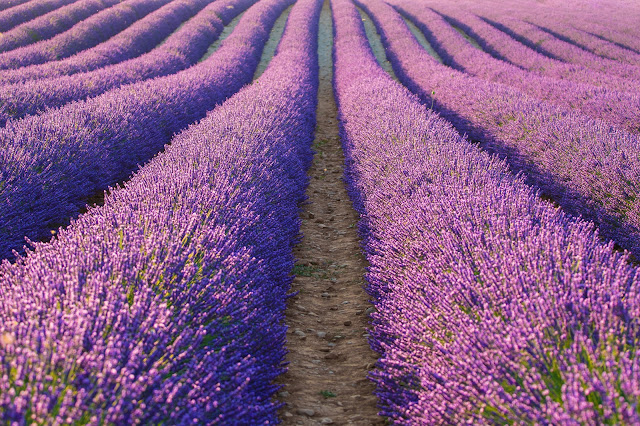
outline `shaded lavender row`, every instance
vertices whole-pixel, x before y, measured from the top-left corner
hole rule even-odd
[[[104,206],[91,209],[49,243],[42,243],[15,264],[4,262],[0,268],[0,377],[0,417],[3,422],[121,424],[276,424],[279,404],[272,399],[278,387],[271,382],[284,371],[286,330],[284,315],[294,261],[291,249],[299,237],[298,203],[303,201],[313,137],[317,86],[317,25],[320,0],[300,0],[292,9],[278,53],[263,76],[176,138],[166,150],[145,166],[128,182],[107,195]]]
[[[118,0],[81,0],[61,8],[18,26],[7,32],[3,33],[0,39],[0,51],[6,51],[20,47],[53,37],[55,35],[67,30],[79,22],[98,12],[103,9],[110,7],[121,2]]]
[[[9,8],[0,12],[0,32],[5,32],[25,22],[29,21],[58,8],[73,3],[79,0],[31,0],[28,3]]]
[[[97,193],[126,178],[140,164],[145,162],[162,149],[175,133],[204,116],[207,110],[222,102],[252,80],[270,29],[279,15],[293,0],[269,0],[258,3],[245,13],[233,32],[213,55],[199,64],[176,74],[126,86],[88,100],[74,103],[56,110],[10,123],[0,131],[0,169],[2,185],[0,199],[6,200],[0,205],[0,256],[6,257],[15,249],[22,247],[25,235],[31,239],[42,239],[54,228],[64,224]]]
[[[640,66],[624,64],[614,60],[603,58],[569,43],[558,39],[534,25],[516,18],[506,17],[496,17],[491,16],[483,19],[530,48],[554,59],[582,66],[602,73],[636,80],[636,85],[640,77]]]
[[[57,60],[70,56],[82,50],[90,48],[106,40],[122,31],[138,20],[171,1],[172,0],[124,0],[119,4],[102,11],[77,24],[70,29],[48,40],[44,40],[31,45],[22,47],[0,54],[0,70],[10,69]]]
[[[89,72],[54,78],[46,78],[3,86],[0,92],[0,126],[4,126],[9,119],[17,119],[40,112],[48,108],[58,107],[73,101],[93,97],[120,86],[174,73],[195,64],[203,55],[220,34],[225,25],[238,14],[251,5],[255,0],[216,0],[183,26],[158,48],[137,58]],[[185,13],[194,12],[188,7],[203,6],[196,3],[205,3],[209,0],[174,0],[168,7],[180,9]],[[170,20],[179,19],[179,14],[170,14]]]
[[[618,92],[602,87],[597,87],[566,80],[558,80],[531,73],[513,65],[496,59],[473,46],[438,14],[425,5],[414,0],[392,0],[388,2],[394,5],[417,26],[426,36],[429,42],[446,64],[469,74],[494,82],[503,83],[516,88],[538,99],[550,102],[571,109],[575,109],[595,119],[600,119],[633,132],[640,132],[640,95],[628,92]]]
[[[89,71],[135,58],[150,51],[161,43],[177,29],[181,23],[191,17],[213,0],[201,0],[181,1],[171,0],[169,3],[134,23],[128,28],[105,41],[93,47],[61,60],[42,63],[11,70],[0,71],[0,84],[2,85],[38,79],[49,79],[59,76]]]
[[[548,57],[528,47],[471,13],[465,13],[458,9],[434,4],[434,8],[457,26],[461,28],[479,44],[484,51],[497,58],[511,63],[541,76],[561,80],[567,79],[573,81],[586,84],[605,87],[615,91],[637,93],[640,86],[638,82],[609,74],[596,71],[586,67],[562,62]]]
[[[436,109],[461,132],[482,143],[486,148],[508,158],[513,169],[525,172],[528,182],[538,187],[571,214],[583,216],[598,223],[603,236],[611,238],[640,258],[640,158],[638,152],[640,136],[612,127],[605,123],[532,98],[514,89],[466,75],[441,64],[431,57],[417,42],[402,19],[392,7],[383,3],[361,0],[377,27],[396,75],[402,83],[421,97],[424,103]]]
[[[640,420],[636,408],[640,399],[640,358],[636,356],[640,327],[640,271],[628,265],[626,258],[600,242],[591,224],[570,217],[538,198],[535,192],[512,174],[504,163],[478,149],[381,70],[369,49],[359,16],[349,0],[332,0],[336,31],[335,54],[335,83],[347,169],[346,178],[354,204],[360,212],[365,251],[370,267],[366,277],[377,311],[373,315],[372,346],[381,354],[372,377],[376,384],[382,414],[399,424],[637,424]]]

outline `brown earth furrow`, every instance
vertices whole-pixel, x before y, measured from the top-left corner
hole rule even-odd
[[[316,132],[314,146],[316,154],[309,172],[310,182],[307,192],[309,199],[301,212],[303,240],[293,250],[298,261],[294,271],[296,275],[291,290],[300,292],[289,300],[285,323],[289,326],[287,345],[289,368],[279,381],[283,388],[277,397],[286,404],[280,413],[284,424],[354,424],[369,425],[384,424],[383,419],[378,416],[373,384],[367,377],[377,358],[377,354],[371,350],[367,341],[369,298],[364,289],[365,260],[360,251],[360,241],[356,226],[358,215],[352,208],[343,180],[343,168],[344,158],[338,133],[337,110],[332,87],[332,24],[329,4],[326,0],[321,13],[319,45],[320,79]]]

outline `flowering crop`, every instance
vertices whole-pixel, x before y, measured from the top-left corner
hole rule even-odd
[[[503,61],[498,60],[472,46],[440,16],[421,3],[411,0],[396,0],[392,2],[403,13],[407,15],[428,37],[431,44],[446,64],[483,79],[512,86],[535,98],[563,106],[569,109],[573,108],[596,119],[600,119],[633,132],[640,132],[640,95],[628,92],[620,92],[603,87],[599,87],[568,80],[560,80],[535,74]],[[587,74],[596,74],[590,81],[597,82],[603,80],[603,75],[586,69]],[[479,25],[488,25],[476,17],[466,19]]]
[[[613,75],[629,79],[640,79],[640,66],[621,63],[615,60],[601,57],[557,38],[533,24],[519,19],[507,17],[492,18],[484,18],[490,23],[529,47],[540,52],[544,52],[548,56],[565,62],[582,66],[605,73],[609,76]]]
[[[370,51],[359,15],[350,0],[332,0],[335,26],[335,87],[339,108],[342,140],[346,151],[347,180],[356,208],[361,212],[365,251],[371,265],[367,277],[376,306],[372,344],[382,355],[372,376],[377,383],[382,413],[400,424],[566,424],[639,423],[637,408],[640,398],[640,360],[635,350],[640,332],[640,272],[612,247],[601,243],[591,224],[570,217],[543,200],[519,178],[512,175],[505,164],[460,137],[451,126],[380,69]],[[370,10],[380,11],[384,8],[373,0],[366,2]]]
[[[56,60],[70,56],[82,50],[95,46],[120,32],[142,17],[170,2],[170,0],[126,0],[92,16],[76,25],[70,29],[50,39],[41,41],[34,44],[25,46],[0,54],[0,70],[9,69]]]
[[[270,29],[279,15],[293,0],[269,0],[258,3],[245,13],[234,31],[208,59],[193,67],[173,75],[122,87],[86,101],[76,102],[57,110],[9,123],[0,133],[3,148],[0,152],[0,171],[3,184],[0,195],[4,201],[0,206],[0,255],[8,256],[12,250],[21,247],[25,235],[32,239],[42,238],[84,206],[89,198],[127,177],[138,165],[148,160],[170,141],[173,134],[204,116],[207,110],[220,103],[251,81]]]
[[[94,47],[77,53],[67,58],[0,72],[0,84],[7,84],[38,79],[49,79],[64,75],[86,72],[135,58],[151,50],[168,37],[185,21],[190,18],[211,2],[211,0],[172,0],[170,3],[136,22],[128,28]]]
[[[116,87],[177,72],[197,62],[220,34],[225,24],[248,7],[255,0],[218,0],[208,6],[168,38],[161,46],[146,54],[124,62],[92,71],[54,78],[40,78],[21,83],[3,86],[0,92],[0,125],[4,126],[9,119],[15,119],[50,108],[61,106],[74,100],[80,100],[98,95]],[[52,67],[38,66],[39,70],[29,70],[30,67],[17,69],[31,72],[14,73],[15,76],[42,74],[46,75],[53,69],[61,70],[61,62],[51,63]],[[202,3],[209,0],[174,0],[168,7],[174,6],[185,12],[190,3]],[[176,19],[176,15],[170,10],[172,19]]]
[[[24,4],[20,4],[16,1],[9,0],[3,1],[0,7],[0,32],[8,31],[16,26],[68,4],[79,0],[31,0]],[[4,10],[5,6],[12,3],[15,5]]]
[[[359,1],[370,13],[379,30],[389,58],[399,79],[422,98],[427,105],[432,105],[460,131],[467,133],[474,139],[482,141],[485,146],[507,157],[516,170],[525,171],[529,182],[541,188],[567,211],[597,221],[604,236],[613,239],[636,255],[640,255],[640,176],[640,158],[637,154],[638,136],[612,127],[605,123],[531,98],[514,89],[466,75],[441,64],[431,57],[417,42],[398,13],[390,6],[378,1],[363,1]]]
[[[6,51],[47,39],[68,29],[79,22],[96,13],[104,9],[119,3],[119,0],[81,0],[51,12],[13,28],[12,30],[4,33],[0,39],[0,51]]]
[[[303,200],[314,130],[317,87],[317,24],[321,1],[301,0],[293,7],[278,51],[263,76],[183,133],[123,186],[110,193],[101,207],[92,208],[49,243],[42,243],[14,264],[4,262],[0,269],[0,377],[0,418],[5,422],[134,424],[185,423],[260,424],[277,422],[272,380],[283,371],[285,331],[283,315],[293,261],[291,248],[299,236],[298,203]]]

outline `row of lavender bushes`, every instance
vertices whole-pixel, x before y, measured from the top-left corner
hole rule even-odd
[[[425,34],[431,45],[447,65],[483,79],[511,86],[535,98],[581,112],[593,118],[602,120],[633,132],[640,132],[640,97],[637,93],[615,91],[607,88],[584,84],[569,80],[561,80],[536,74],[522,69],[512,64],[494,58],[490,55],[472,46],[443,18],[424,4],[411,0],[396,0],[392,3]],[[587,70],[587,74],[595,74],[593,82],[602,81],[604,76]],[[469,20],[479,25],[485,22],[470,16]],[[457,11],[458,16],[464,14]]]
[[[546,56],[513,38],[508,34],[490,24],[481,16],[477,16],[472,13],[467,13],[459,8],[434,3],[429,5],[445,16],[474,39],[484,51],[499,59],[503,60],[540,76],[551,78],[557,80],[568,80],[591,85],[604,87],[619,92],[637,92],[639,82],[591,69],[587,67],[568,63]]]
[[[0,53],[0,70],[13,69],[30,65],[39,64],[68,57],[82,50],[90,48],[106,40],[124,30],[138,20],[166,4],[171,0],[125,0],[117,4],[101,11],[82,21],[68,30],[52,38],[6,52]]]
[[[320,0],[299,0],[292,9],[279,48],[264,75],[173,140],[172,144],[125,184],[108,195],[103,206],[90,209],[49,243],[41,243],[14,264],[5,261],[0,267],[0,380],[0,416],[3,422],[67,424],[93,423],[116,424],[277,424],[274,378],[284,370],[286,328],[283,319],[293,260],[291,249],[299,233],[298,203],[303,200],[311,158],[318,84],[317,37]],[[268,15],[274,9],[262,1],[257,8]]]
[[[183,21],[191,17],[209,4],[212,0],[202,0],[180,1],[172,0],[167,4],[137,21],[129,27],[103,42],[91,48],[84,50],[80,50],[71,56],[63,59],[9,70],[0,71],[0,84],[5,85],[33,80],[51,79],[60,76],[86,72],[116,64],[135,58],[152,50],[169,37],[179,26]]]
[[[162,149],[175,133],[204,116],[206,112],[229,97],[251,81],[270,31],[277,18],[293,0],[269,0],[257,3],[245,13],[231,35],[224,40],[218,50],[203,62],[179,73],[122,87],[85,101],[76,102],[55,110],[9,123],[0,133],[3,149],[0,153],[0,179],[3,183],[0,196],[4,201],[0,206],[0,256],[6,257],[23,246],[25,236],[33,240],[44,238],[52,229],[64,224],[95,195],[101,193],[109,186],[127,178],[137,165],[145,162]]]
[[[335,85],[347,168],[346,178],[354,204],[360,213],[364,247],[370,266],[367,277],[377,311],[373,316],[372,345],[381,355],[373,375],[383,414],[398,424],[632,424],[640,422],[637,408],[640,397],[640,360],[635,353],[640,331],[640,272],[610,245],[601,243],[592,224],[570,217],[543,200],[518,177],[514,177],[506,165],[470,143],[407,90],[395,82],[377,65],[368,44],[359,15],[350,0],[331,0],[335,25]],[[381,8],[368,1],[371,10]]]
[[[67,30],[79,22],[104,9],[118,4],[120,0],[81,0],[53,11],[35,19],[31,20],[4,33],[0,39],[0,52],[7,51],[43,40],[48,39],[62,32]]]
[[[555,37],[532,23],[512,17],[490,15],[484,19],[527,46],[547,56],[567,63],[574,64],[605,73],[608,75],[637,80],[640,79],[640,66],[622,63],[611,59],[601,57]]]
[[[14,7],[15,7],[32,0],[6,0],[0,4],[0,11]]]
[[[79,0],[30,0],[24,4],[16,4],[16,1],[9,0],[7,2],[3,2],[0,6],[0,32],[5,32],[23,23],[34,19],[42,15]],[[1,10],[7,5],[12,3],[16,6]]]
[[[190,19],[158,47],[150,52],[130,60],[84,73],[48,78],[41,78],[19,83],[4,85],[0,91],[0,126],[4,126],[8,120],[15,120],[47,109],[64,105],[72,101],[93,97],[120,86],[175,73],[195,64],[203,56],[210,46],[220,35],[225,25],[229,24],[232,19],[252,4],[256,0],[218,0],[212,3],[207,0],[175,0],[168,6],[166,27],[173,27],[178,25],[177,19],[188,19],[190,14],[195,13],[194,8],[207,6],[194,17]],[[162,21],[154,27],[162,27]],[[48,70],[38,71],[46,74]]]
[[[484,147],[505,156],[516,171],[524,171],[529,183],[540,188],[571,214],[580,215],[597,223],[603,236],[613,239],[636,256],[640,256],[640,158],[637,154],[639,136],[613,127],[605,123],[532,98],[514,89],[467,75],[437,62],[420,46],[398,13],[390,6],[379,1],[361,0],[360,4],[369,12],[381,35],[389,59],[399,80],[422,98],[423,102],[437,110],[460,131],[481,142]]]

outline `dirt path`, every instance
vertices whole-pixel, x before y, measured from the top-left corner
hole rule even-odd
[[[298,424],[352,424],[369,425],[384,424],[382,418],[378,417],[373,383],[366,377],[378,357],[367,343],[368,309],[373,309],[368,302],[369,298],[363,288],[366,262],[361,254],[356,225],[358,218],[352,207],[342,180],[344,159],[338,134],[337,111],[332,88],[332,27],[329,3],[325,1],[321,16],[319,41],[320,79],[314,162],[309,171],[310,183],[308,190],[309,202],[301,212],[303,240],[294,251],[299,262],[294,270],[296,276],[292,289],[300,293],[289,301],[286,319],[288,327],[289,371],[278,380],[284,387],[277,397],[287,405],[279,413],[285,425]]]

